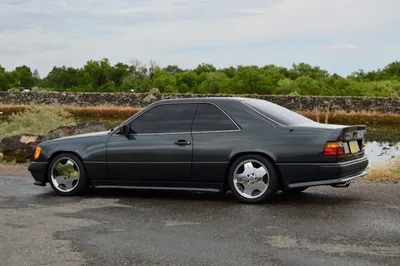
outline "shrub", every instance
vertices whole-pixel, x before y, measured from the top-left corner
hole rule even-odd
[[[8,121],[2,122],[0,124],[0,140],[5,137],[21,134],[36,134],[41,135],[45,134],[49,131],[63,125],[75,125],[76,123],[75,119],[70,113],[59,107],[53,106],[41,105],[26,109],[25,111],[14,114],[11,115]]]
[[[160,94],[160,90],[157,88],[152,88],[151,90],[150,88],[149,94],[155,95],[159,95]]]

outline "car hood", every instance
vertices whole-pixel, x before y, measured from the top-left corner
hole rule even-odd
[[[59,138],[47,141],[48,142],[58,141],[71,140],[75,139],[91,137],[106,136],[110,133],[110,130],[106,130],[108,131],[95,132],[91,133],[80,134],[69,136]]]

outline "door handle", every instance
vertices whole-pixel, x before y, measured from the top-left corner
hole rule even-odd
[[[174,143],[177,145],[181,145],[179,146],[184,145],[182,146],[186,145],[190,145],[191,143],[191,142],[184,140],[179,140]]]

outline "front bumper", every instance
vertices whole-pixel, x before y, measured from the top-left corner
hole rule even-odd
[[[31,173],[31,174],[35,181],[34,184],[37,185],[42,186],[46,186],[47,178],[46,179],[46,174],[47,162],[32,162],[28,165],[28,169]]]

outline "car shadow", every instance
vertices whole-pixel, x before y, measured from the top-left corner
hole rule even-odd
[[[143,199],[147,199],[158,200],[158,199],[165,200],[202,201],[227,201],[234,200],[233,195],[230,195],[221,193],[199,192],[180,191],[158,190],[127,189],[109,188],[106,189],[98,188],[95,189],[91,188],[81,197],[90,198],[117,198],[127,200]]]
[[[182,191],[152,190],[118,189],[109,189],[95,189],[91,188],[80,198],[117,198],[122,203],[128,204],[139,200],[166,201],[193,201],[216,202],[227,202],[241,204],[245,204],[238,201],[231,192],[223,193],[192,192]],[[261,205],[265,205],[271,204],[276,205],[330,205],[347,204],[359,200],[359,198],[353,194],[338,194],[334,192],[324,191],[324,193],[310,190],[297,194],[288,194],[279,192],[266,202]]]

